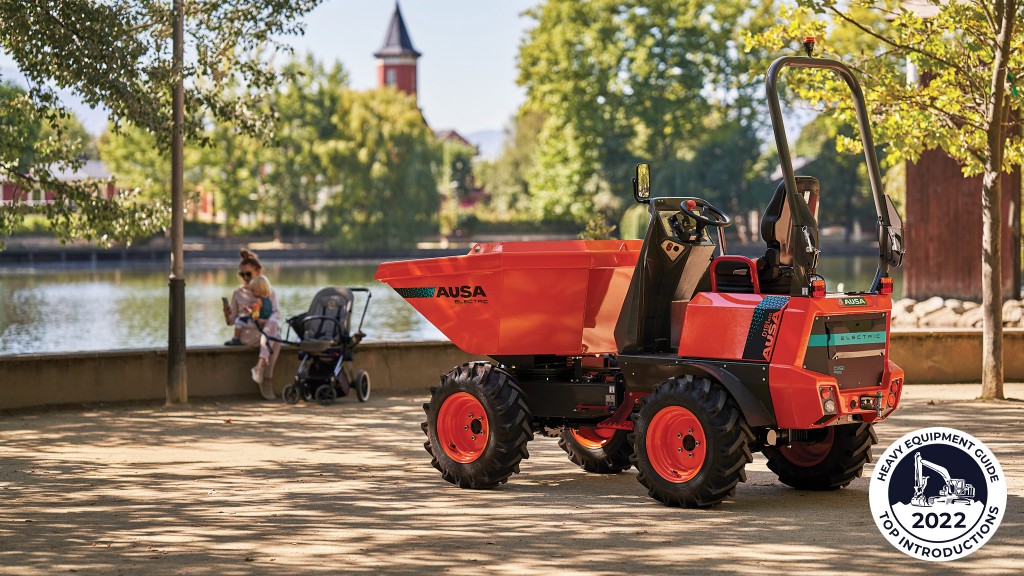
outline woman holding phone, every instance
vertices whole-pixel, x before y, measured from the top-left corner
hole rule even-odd
[[[266,400],[275,399],[272,380],[274,366],[280,350],[280,344],[274,340],[280,334],[279,309],[276,294],[271,291],[268,297],[271,304],[271,313],[259,322],[246,320],[251,319],[254,305],[260,298],[253,292],[252,285],[254,279],[263,275],[263,269],[256,254],[244,248],[240,252],[241,258],[238,267],[238,274],[242,281],[242,285],[235,289],[230,300],[222,298],[223,310],[226,324],[236,326],[236,335],[224,345],[259,346],[259,354],[257,364],[251,371],[251,378],[259,385],[261,394]]]

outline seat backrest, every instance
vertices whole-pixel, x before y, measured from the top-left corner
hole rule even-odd
[[[788,196],[784,180],[778,186],[766,209],[761,222],[761,235],[769,250],[773,249],[777,250],[778,263],[784,265],[791,265],[793,258],[791,215],[788,204]],[[797,197],[804,201],[815,220],[815,227],[818,217],[818,208],[820,192],[820,184],[816,178],[809,176],[796,176]]]
[[[792,219],[784,181],[780,183],[767,206],[761,222],[761,235],[766,244],[765,255],[756,262],[762,292],[784,294],[790,292],[792,277],[786,270],[791,270],[793,257]],[[797,194],[798,201],[804,202],[814,219],[813,226],[817,226],[820,185],[816,178],[808,176],[796,176]]]
[[[336,342],[349,335],[349,324],[354,296],[351,290],[345,288],[329,287],[321,290],[316,294],[303,321],[301,336],[303,340],[331,340]]]

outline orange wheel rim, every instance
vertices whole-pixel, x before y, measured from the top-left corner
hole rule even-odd
[[[670,406],[657,412],[648,426],[646,436],[646,450],[651,465],[659,476],[672,483],[684,483],[695,477],[701,469],[706,458],[707,446],[706,435],[697,417],[688,409],[678,406]]]
[[[489,435],[488,421],[483,406],[478,399],[466,392],[458,392],[444,400],[438,412],[436,427],[438,440],[446,454],[453,460],[460,463],[471,463],[478,459],[486,447]]]
[[[604,447],[614,436],[615,430],[611,429],[583,428],[578,429],[570,429],[570,432],[575,441],[585,448],[590,449],[598,449]]]
[[[790,446],[783,446],[778,451],[789,461],[797,466],[806,467],[814,466],[822,462],[828,455],[834,443],[834,429],[829,427],[825,436],[822,440],[812,442],[802,441],[792,442]]]

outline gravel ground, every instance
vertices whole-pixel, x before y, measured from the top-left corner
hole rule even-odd
[[[1021,443],[1024,401],[976,402],[977,386],[908,386],[901,411],[877,428],[880,442],[875,455],[904,433],[930,425],[961,428],[985,442],[999,457],[1009,485],[1008,510],[994,539],[971,556],[948,564],[914,560],[891,547],[873,525],[868,502],[868,471],[846,489],[822,494],[783,487],[757,454],[734,498],[709,510],[671,509],[649,498],[631,470],[615,476],[590,475],[570,464],[553,439],[539,438],[530,445],[531,456],[506,486],[490,491],[461,490],[442,481],[423,449],[421,397],[374,398],[366,405],[344,398],[330,407],[236,401],[198,402],[188,408],[120,407],[14,413],[0,416],[0,573],[26,575],[67,573],[100,574],[560,574],[834,573],[855,574],[1020,574],[1024,559],[1024,452]],[[1007,395],[1024,399],[1024,384],[1007,385]]]

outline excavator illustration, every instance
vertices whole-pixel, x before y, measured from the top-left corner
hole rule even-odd
[[[974,501],[975,491],[974,486],[962,479],[951,478],[947,469],[937,464],[923,459],[919,451],[915,456],[915,492],[911,502],[912,506],[925,507],[932,506],[936,504],[955,504],[964,503],[969,504]],[[941,475],[945,483],[941,489],[938,496],[926,497],[924,493],[929,477],[923,474],[923,466],[926,466]]]

